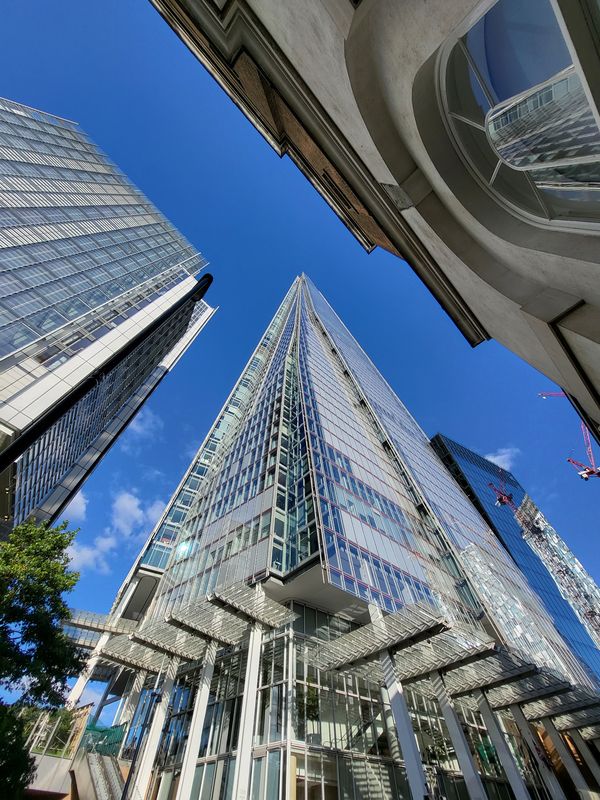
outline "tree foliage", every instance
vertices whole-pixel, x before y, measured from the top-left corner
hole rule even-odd
[[[20,703],[55,707],[63,702],[68,678],[78,673],[83,667],[83,661],[78,650],[63,633],[62,624],[70,615],[62,595],[72,590],[78,579],[78,573],[70,571],[68,549],[77,531],[68,531],[66,523],[53,528],[29,521],[15,527],[0,544],[0,682],[7,690],[21,690]]]
[[[0,543],[0,687],[10,693],[19,692],[17,702],[10,706],[0,700],[0,797],[19,798],[34,776],[34,760],[29,754],[26,742],[27,715],[32,706],[51,708],[63,704],[68,679],[80,671],[85,663],[78,649],[64,634],[62,624],[70,615],[62,596],[73,588],[80,576],[70,570],[68,549],[76,532],[67,530],[66,523],[54,528],[26,521],[12,530]]]
[[[24,719],[16,713],[13,707],[7,706],[0,702],[0,740],[2,744],[0,748],[0,790],[4,798],[18,798],[22,796],[23,791],[33,778],[35,773],[34,760],[27,750],[25,724]]]

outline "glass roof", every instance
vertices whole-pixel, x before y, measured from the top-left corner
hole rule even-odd
[[[496,643],[488,637],[465,626],[455,625],[450,629],[422,642],[404,648],[397,653],[395,658],[396,674],[401,681],[410,681],[427,675],[432,671],[460,665],[466,660],[483,656],[493,652],[496,648]]]
[[[462,666],[448,671],[443,678],[449,695],[466,694],[477,690],[490,688],[511,682],[521,677],[537,672],[537,667],[517,653],[506,650],[501,650],[496,653],[480,660],[475,663]]]
[[[339,669],[373,657],[385,650],[397,648],[404,643],[411,642],[425,635],[430,635],[447,629],[450,623],[435,609],[427,604],[413,604],[385,617],[380,620],[372,622],[319,647],[316,655],[317,665],[324,670]]]
[[[109,614],[104,614],[78,610],[79,609],[70,609],[71,616],[66,623],[70,626],[99,632],[130,633],[134,631],[138,625],[137,621],[121,618],[116,618]]]
[[[151,648],[159,652],[179,657],[189,661],[195,661],[203,658],[206,650],[206,641],[195,635],[185,632],[166,622],[153,622],[146,625],[131,635],[131,640]]]
[[[579,729],[579,732],[583,739],[589,740],[600,739],[600,725],[591,725]]]
[[[128,635],[121,635],[111,638],[100,650],[100,656],[115,663],[155,673],[161,672],[168,662],[168,656],[135,642],[132,642]]]
[[[591,708],[563,715],[554,718],[553,722],[559,731],[568,731],[569,729],[582,727],[592,725],[600,724],[600,709],[595,708]]]
[[[173,611],[167,617],[165,623],[174,631],[178,627],[204,639],[212,639],[224,645],[233,645],[238,644],[245,634],[248,627],[248,621],[222,608],[216,608],[204,599],[193,602],[177,610]]]
[[[291,623],[298,617],[293,611],[266,596],[263,590],[258,584],[252,587],[248,586],[244,581],[224,587],[216,587],[208,599],[212,602],[221,603],[237,610],[251,619],[271,628],[278,628]]]
[[[600,697],[588,690],[578,687],[574,687],[569,691],[555,697],[551,697],[526,704],[522,707],[523,712],[528,719],[539,719],[545,716],[553,716],[600,704]]]
[[[525,703],[543,697],[559,695],[571,689],[571,684],[562,677],[544,668],[539,673],[528,676],[504,686],[498,686],[490,690],[487,695],[490,705],[496,709],[509,706],[514,703]]]

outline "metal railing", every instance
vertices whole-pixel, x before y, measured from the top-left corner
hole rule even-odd
[[[79,708],[72,709],[64,708],[52,711],[33,707],[24,707],[20,713],[21,718],[25,720],[26,745],[30,753],[37,755],[46,755],[68,759],[73,758],[86,728],[87,720],[94,705],[90,704]]]

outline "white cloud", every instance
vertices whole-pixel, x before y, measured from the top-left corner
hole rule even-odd
[[[511,446],[499,448],[494,452],[484,455],[485,458],[494,463],[505,470],[510,471],[521,452],[519,448]]]
[[[88,499],[83,491],[78,491],[74,496],[64,511],[64,518],[70,521],[71,523],[85,521],[88,502]]]
[[[112,528],[127,538],[133,533],[134,529],[142,525],[145,519],[145,515],[141,505],[140,498],[134,493],[127,491],[122,491],[115,497],[112,507]]]
[[[81,544],[76,541],[70,546],[71,566],[75,571],[93,571],[103,574],[107,574],[111,572],[111,568],[109,560],[114,553],[117,543],[117,538],[107,530],[104,534],[95,538],[92,545]]]
[[[146,406],[143,406],[130,423],[125,432],[122,438],[121,445],[121,450],[130,455],[137,455],[140,451],[143,445],[156,441],[161,439],[164,427],[164,423],[159,415]]]
[[[146,531],[152,528],[164,510],[166,504],[162,500],[156,499],[150,503],[144,504],[138,495],[133,491],[121,491],[114,499],[112,507],[112,529],[125,537],[129,537],[140,532],[142,528]]]
[[[111,525],[93,540],[93,544],[85,544],[75,541],[70,549],[72,568],[78,571],[93,571],[103,574],[111,573],[111,561],[125,543],[140,536],[146,537],[164,510],[166,504],[158,498],[147,502],[140,498],[135,489],[121,491],[114,497],[111,508]]]
[[[145,508],[145,519],[148,529],[152,528],[156,523],[166,508],[166,503],[158,499]]]

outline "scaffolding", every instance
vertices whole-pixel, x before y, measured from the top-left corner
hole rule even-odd
[[[522,528],[524,539],[540,558],[552,576],[563,596],[570,604],[596,645],[600,647],[600,590],[593,579],[539,510],[530,497],[526,495],[522,503],[515,512],[515,516]]]

